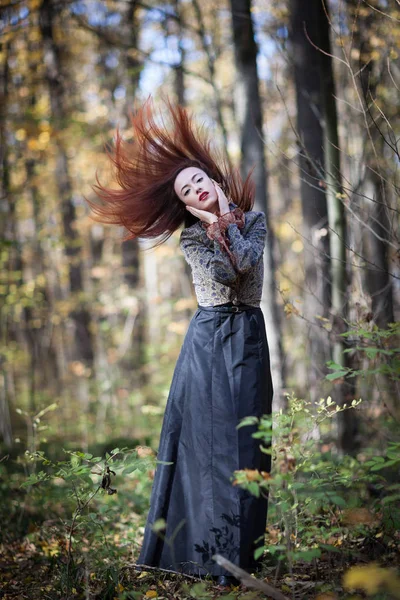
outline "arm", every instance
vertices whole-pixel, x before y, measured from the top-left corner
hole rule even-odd
[[[218,221],[206,227],[208,237],[214,241],[218,239],[221,243],[223,247],[223,251],[228,255],[237,273],[244,273],[256,265],[263,253],[265,243],[266,231],[266,218],[264,212],[252,212],[247,219],[251,218],[252,222],[248,224],[248,230],[242,234],[240,230],[244,231],[245,225],[245,214],[240,208],[235,208],[235,210],[219,217]]]
[[[244,273],[256,265],[262,256],[264,249],[267,230],[266,229],[266,218],[264,212],[257,212],[254,221],[246,233],[242,234],[236,223],[232,223],[228,224],[226,231],[230,246],[230,250],[234,256],[236,261],[236,269],[238,273]]]
[[[206,272],[209,277],[223,284],[228,285],[233,283],[237,278],[237,274],[228,256],[223,249],[218,241],[214,240],[213,244],[214,246],[210,248],[199,241],[190,237],[185,237],[184,232],[182,232],[180,240],[180,246],[187,261],[193,270],[197,270],[201,269]]]

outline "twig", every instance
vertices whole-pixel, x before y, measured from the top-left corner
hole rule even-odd
[[[127,563],[120,569],[123,569],[132,567],[141,572],[146,571],[153,571],[169,573],[176,575],[182,575],[183,577],[195,580],[201,579],[201,575],[197,576],[187,574],[182,572],[182,573],[176,571],[158,567],[139,564],[133,563]]]
[[[259,580],[225,558],[221,554],[216,554],[211,557],[216,561],[218,565],[226,569],[244,585],[247,587],[257,589],[265,593],[274,600],[289,600],[288,598],[275,588],[263,581]]]

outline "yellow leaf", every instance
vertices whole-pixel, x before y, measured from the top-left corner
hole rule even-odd
[[[156,598],[158,595],[156,591],[154,590],[148,590],[145,595],[148,598]]]
[[[393,569],[387,569],[379,567],[377,563],[370,563],[369,565],[357,566],[350,568],[345,574],[343,578],[343,586],[347,589],[361,589],[370,595],[376,594],[380,591],[386,590],[393,593],[398,592],[400,585],[400,580]],[[398,593],[395,597],[399,597]]]
[[[259,476],[260,474],[258,470],[253,470],[245,468],[244,471],[246,474],[247,480],[250,481],[255,481],[259,480]]]
[[[285,312],[287,317],[291,315],[291,314],[295,314],[298,315],[299,313],[299,312],[290,302],[286,302],[284,306],[284,312]]]

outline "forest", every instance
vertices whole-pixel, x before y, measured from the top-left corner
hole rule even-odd
[[[175,599],[198,598],[322,600],[400,599],[400,179],[400,0],[1,0],[0,9],[0,599]],[[235,472],[233,483],[255,495],[269,493],[268,521],[261,550],[262,573],[239,576],[241,585],[222,590],[212,582],[157,569],[136,571],[156,465],[159,436],[173,372],[187,328],[197,306],[190,269],[179,250],[179,230],[160,245],[141,237],[123,241],[124,229],[95,222],[86,199],[96,201],[96,182],[106,185],[114,178],[107,152],[118,129],[125,140],[131,141],[130,114],[151,96],[160,107],[164,96],[187,108],[212,137],[215,148],[245,178],[252,168],[256,191],[254,210],[265,212],[267,226],[261,306],[266,324],[274,387],[273,414],[257,422],[260,442],[272,439],[272,473],[246,469]]]

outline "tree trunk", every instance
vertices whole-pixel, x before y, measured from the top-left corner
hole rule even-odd
[[[90,329],[90,312],[77,297],[83,292],[83,267],[80,241],[75,226],[76,214],[69,171],[67,152],[63,138],[63,128],[68,117],[66,106],[67,89],[61,63],[62,48],[56,41],[54,34],[54,23],[56,8],[52,0],[43,0],[39,14],[39,23],[43,41],[45,70],[48,86],[53,124],[57,134],[56,139],[57,156],[56,163],[56,177],[62,213],[62,221],[65,240],[65,251],[68,261],[70,293],[75,296],[74,303],[75,308],[71,311],[70,316],[74,326],[74,345],[71,358],[90,364],[93,362],[93,344]]]
[[[330,234],[329,239],[331,266],[332,298],[331,305],[333,356],[333,360],[336,364],[346,367],[352,367],[352,362],[349,353],[344,353],[345,345],[344,338],[339,335],[347,330],[347,324],[349,308],[348,303],[348,287],[350,276],[350,271],[346,272],[347,261],[346,252],[347,237],[346,224],[342,194],[341,160],[339,145],[337,112],[335,96],[335,85],[332,65],[328,5],[321,0],[319,11],[319,19],[321,58],[321,103],[323,115],[324,130],[324,154],[325,176]],[[355,410],[348,410],[337,414],[338,436],[338,446],[341,451],[347,453],[355,453],[358,449],[360,444],[358,419]],[[335,398],[338,404],[350,403],[355,398],[356,388],[356,377],[344,381],[335,387]]]
[[[177,24],[178,32],[177,36],[178,40],[178,47],[180,59],[178,64],[174,65],[175,81],[174,79],[175,95],[178,103],[182,106],[186,106],[185,91],[184,69],[185,63],[185,50],[183,42],[183,29],[180,11],[180,0],[174,0],[174,8],[178,20]]]
[[[238,117],[241,134],[242,176],[246,177],[251,168],[255,165],[254,175],[256,186],[256,197],[254,209],[264,211],[267,219],[267,241],[264,253],[265,274],[262,303],[261,304],[266,324],[271,360],[271,366],[274,382],[274,400],[277,411],[283,406],[282,389],[285,381],[284,364],[282,357],[282,352],[280,318],[275,296],[275,283],[274,279],[275,269],[273,250],[274,246],[274,236],[269,224],[269,211],[266,160],[265,161],[262,122],[262,114],[257,67],[257,49],[255,41],[251,13],[251,0],[231,0],[231,8],[236,69],[237,73],[237,106],[236,113]]]
[[[373,232],[364,229],[363,254],[370,263],[366,265],[365,274],[365,284],[371,300],[373,318],[378,327],[383,329],[387,328],[389,323],[394,322],[392,279],[389,275],[388,246],[385,241],[390,230],[390,223],[386,206],[386,187],[384,179],[379,176],[376,171],[370,170],[366,175],[366,180],[364,184],[365,193],[364,204],[369,205],[367,221]],[[376,266],[371,267],[371,263]]]
[[[4,241],[16,243],[11,226],[10,214],[13,209],[14,203],[9,201],[10,195],[10,170],[6,126],[7,119],[8,89],[10,75],[8,62],[10,44],[2,42],[0,46],[0,54],[1,58],[0,65],[0,181],[0,210],[3,216],[7,214],[7,218],[0,218],[0,242],[2,251]],[[13,436],[10,413],[10,399],[8,381],[9,375],[6,355],[0,351],[0,434],[6,446],[10,448],[13,443]],[[8,329],[9,317],[1,317],[0,322],[0,337],[3,347],[6,348],[9,333]],[[1,259],[0,267],[2,274],[14,269],[11,257],[14,252],[12,247],[3,247],[7,252],[8,260]]]
[[[363,227],[362,231],[363,241],[363,254],[369,262],[365,267],[365,286],[371,298],[371,303],[373,318],[376,324],[381,328],[386,328],[390,322],[394,322],[393,293],[392,281],[389,274],[390,270],[389,259],[389,240],[397,241],[391,229],[390,214],[388,207],[388,188],[386,180],[390,181],[392,177],[387,168],[387,163],[385,159],[385,144],[381,132],[371,124],[366,154],[366,160],[368,167],[365,172],[365,178],[363,184],[363,193],[360,197],[361,212],[360,217],[363,222],[368,224],[368,228]],[[350,11],[349,18],[353,19],[357,13],[357,22],[353,32],[354,41],[359,49],[359,60],[356,68],[359,72],[359,91],[363,101],[365,111],[371,104],[371,99],[376,97],[377,86],[382,84],[382,65],[371,57],[375,55],[371,42],[371,26],[376,16],[373,11],[360,13],[358,4],[353,0],[347,0]]]
[[[310,390],[310,400],[315,404],[322,395],[321,385],[327,372],[326,362],[330,360],[331,350],[327,332],[323,327],[319,317],[327,318],[329,314],[330,299],[328,214],[325,190],[319,184],[323,181],[324,165],[323,132],[321,98],[321,53],[309,42],[308,35],[319,47],[321,0],[310,0],[306,3],[299,0],[291,0],[290,5],[291,33],[290,31],[291,49],[290,55],[293,63],[297,108],[297,126],[299,150],[299,163],[301,179],[301,198],[303,219],[304,251],[305,280],[303,300],[304,316],[310,324],[306,338],[306,355],[309,359],[307,390]]]

